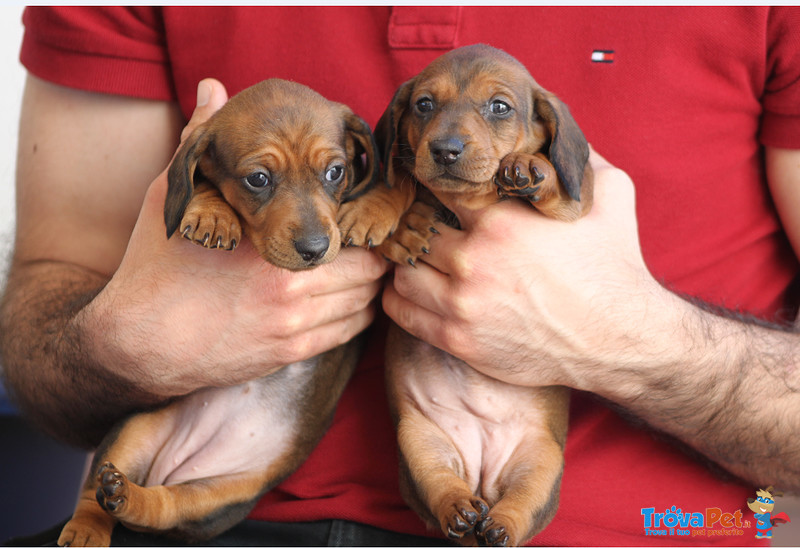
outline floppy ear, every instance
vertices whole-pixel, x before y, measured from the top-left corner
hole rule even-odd
[[[401,85],[395,93],[390,103],[378,122],[375,129],[375,137],[379,147],[384,165],[384,179],[386,186],[394,187],[394,156],[401,153],[402,144],[397,141],[401,121],[407,109],[416,78],[412,78]]]
[[[548,156],[568,194],[574,201],[580,201],[581,186],[585,168],[589,155],[589,149],[587,141],[583,133],[571,115],[567,106],[551,93],[539,88],[534,91],[534,110],[547,129],[550,135],[550,142]]]
[[[193,194],[194,188],[194,177],[197,165],[200,159],[206,151],[211,141],[211,135],[205,123],[196,129],[181,146],[173,159],[168,172],[168,186],[165,204],[164,215],[167,233],[169,239],[178,227],[188,204]]]
[[[343,198],[345,202],[354,199],[372,187],[379,175],[380,154],[374,136],[369,126],[364,120],[347,109],[345,116],[346,147],[348,160],[348,176],[350,183]],[[366,165],[362,164],[361,156],[366,156]]]

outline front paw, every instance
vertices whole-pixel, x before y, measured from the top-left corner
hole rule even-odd
[[[363,247],[370,249],[381,244],[394,233],[397,228],[399,220],[394,210],[367,195],[353,201],[345,203],[340,206],[338,217],[338,223],[343,244],[347,246]]]
[[[413,203],[401,220],[397,229],[376,251],[389,261],[399,264],[408,264],[415,266],[416,261],[421,255],[430,253],[430,238],[437,233],[435,226],[436,220],[436,209],[420,200]]]
[[[221,203],[217,204],[197,203],[193,202],[189,203],[183,216],[180,226],[181,235],[196,244],[213,249],[234,250],[241,240],[242,231],[238,216],[227,204]]]
[[[554,193],[557,194],[558,180],[555,170],[550,162],[542,154],[512,153],[501,160],[498,172],[495,178],[495,183],[501,196],[511,196],[525,199],[534,204]]]

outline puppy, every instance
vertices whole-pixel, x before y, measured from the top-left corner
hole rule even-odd
[[[462,544],[517,545],[529,540],[549,523],[557,508],[568,419],[568,390],[563,387],[529,388],[507,384],[481,374],[458,359],[394,327],[387,342],[387,379],[390,403],[397,423],[403,494],[410,505],[432,525]],[[508,195],[525,199],[546,215],[567,221],[576,220],[591,208],[593,175],[588,162],[588,143],[564,104],[536,83],[522,64],[502,51],[480,45],[458,49],[441,56],[398,90],[375,132],[385,158],[388,186],[380,189],[383,199],[402,205],[426,192],[432,193],[440,204],[423,195],[422,200],[433,207],[483,208]],[[413,258],[421,249],[419,242],[425,235],[405,224],[402,234],[397,236]]]
[[[116,522],[133,529],[167,534],[189,542],[205,541],[244,519],[261,495],[292,473],[305,459],[323,435],[359,356],[359,341],[355,339],[314,358],[287,366],[270,375],[238,386],[202,389],[156,410],[131,416],[110,432],[98,449],[74,514],[61,533],[59,545],[108,545]],[[280,80],[268,80],[240,92],[186,140],[169,169],[165,216],[168,237],[179,230],[183,237],[210,248],[233,250],[245,235],[266,261],[289,270],[305,270],[332,261],[339,251],[341,238],[337,220],[339,205],[372,187],[378,173],[378,155],[370,127],[346,106],[328,101],[305,86]]]

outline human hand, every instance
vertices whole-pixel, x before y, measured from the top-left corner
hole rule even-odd
[[[336,260],[315,270],[292,273],[265,263],[246,239],[234,252],[204,249],[176,236],[167,241],[163,217],[167,180],[165,169],[150,186],[120,267],[99,295],[81,313],[81,320],[94,325],[85,331],[95,333],[92,351],[129,381],[151,393],[163,397],[184,394],[201,387],[236,384],[269,373],[289,363],[306,359],[345,342],[368,326],[375,314],[370,303],[381,287],[379,279],[387,268],[383,260],[362,249],[344,249]],[[198,106],[182,135],[183,140],[227,101],[226,89],[217,80],[205,80],[198,86]]]
[[[641,254],[636,223],[634,188],[628,176],[592,151],[590,161],[595,171],[595,194],[593,210],[577,222],[568,223],[546,218],[518,200],[508,200],[478,211],[455,210],[463,230],[437,226],[441,234],[431,241],[431,253],[413,267],[397,266],[393,281],[384,289],[383,304],[388,315],[402,328],[461,359],[487,375],[520,385],[562,384],[579,388],[585,386],[584,373],[593,368],[611,367],[624,361],[637,359],[646,342],[636,340],[649,297],[659,297],[663,290],[648,272]]]

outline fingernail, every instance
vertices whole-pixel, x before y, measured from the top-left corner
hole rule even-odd
[[[206,105],[210,101],[211,95],[211,85],[205,81],[201,81],[198,85],[197,90],[197,107],[201,107]]]

